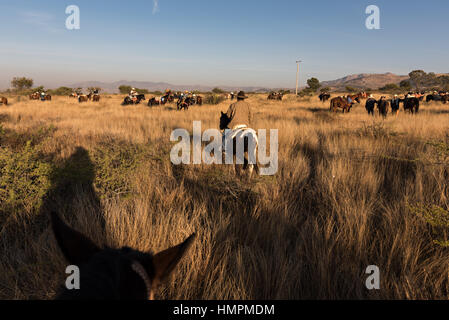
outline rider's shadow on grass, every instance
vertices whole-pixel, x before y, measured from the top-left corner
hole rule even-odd
[[[95,178],[95,168],[94,164],[90,158],[88,151],[82,147],[78,147],[73,154],[60,165],[55,167],[51,175],[51,185],[43,199],[41,210],[48,214],[52,211],[56,212],[65,217],[67,221],[73,222],[77,221],[80,222],[84,221],[83,225],[93,228],[104,231],[105,222],[102,212],[100,200],[95,191],[93,185]]]

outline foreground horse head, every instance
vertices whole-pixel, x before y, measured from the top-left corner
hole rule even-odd
[[[58,244],[64,255],[70,264],[78,266],[80,273],[80,289],[69,290],[64,288],[57,298],[60,299],[153,299],[155,288],[171,274],[192,243],[196,234],[193,234],[183,242],[175,246],[153,255],[147,252],[142,252],[126,247],[120,249],[100,248],[84,235],[72,229],[63,222],[56,213],[51,213],[53,231]]]
[[[223,130],[227,129],[227,127],[231,120],[229,118],[226,113],[221,112],[219,128],[221,129],[219,130]]]

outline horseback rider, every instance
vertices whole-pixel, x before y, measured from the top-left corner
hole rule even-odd
[[[134,87],[132,88],[131,89],[131,90],[129,94],[129,98],[130,97],[132,101],[136,101],[137,99],[137,97],[138,93]]]
[[[246,129],[251,125],[252,119],[252,113],[250,104],[244,101],[247,97],[244,91],[240,91],[237,95],[237,102],[231,104],[226,113],[227,118],[229,119],[228,128],[229,130],[224,130],[222,138],[223,140],[223,147],[225,144],[225,142],[228,137],[232,137],[238,130]]]
[[[374,116],[374,113],[375,105],[377,102],[372,94],[368,97],[368,98],[366,102],[365,107],[368,113],[368,115],[370,115]]]
[[[347,99],[348,104],[352,105],[353,101],[351,97],[350,97],[348,94]]]
[[[398,95],[396,93],[391,101],[391,106],[392,112],[397,114],[399,112],[400,106],[400,100]]]

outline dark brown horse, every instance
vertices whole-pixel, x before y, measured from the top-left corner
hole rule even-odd
[[[8,105],[8,101],[6,97],[0,97],[0,104],[7,105]]]
[[[95,102],[99,102],[100,100],[100,95],[96,94],[95,93],[92,97],[92,101]]]
[[[198,96],[200,95],[196,96],[196,104],[201,106],[203,104],[203,100],[202,96]]]
[[[387,116],[390,105],[390,102],[386,100],[386,98],[385,97],[381,97],[381,99],[377,101],[377,109],[378,107],[379,115],[381,116],[385,119]]]
[[[34,93],[29,96],[30,100],[39,100],[40,98],[40,94],[38,93]]]
[[[404,111],[409,111],[413,114],[417,113],[419,112],[420,102],[419,98],[413,97],[407,97],[404,99],[399,100],[404,103]]]
[[[193,242],[195,234],[193,234],[181,243],[154,255],[149,252],[142,252],[126,247],[119,249],[107,248],[101,248],[81,233],[71,228],[62,221],[56,213],[52,213],[51,216],[53,232],[58,245],[69,264],[77,266],[79,270],[79,289],[68,290],[64,285],[56,299],[69,300],[153,300],[155,291],[160,284],[170,276]]]
[[[275,92],[271,92],[268,96],[267,100],[277,100],[282,101],[283,95],[282,93]]]
[[[150,106],[153,106],[160,105],[160,101],[156,100],[156,98],[154,97],[150,98],[149,97],[148,104],[146,105]]]
[[[52,95],[46,94],[43,99],[45,101],[51,101],[52,97],[50,96]]]
[[[344,114],[346,112],[349,113],[352,106],[352,103],[349,103],[347,99],[342,97],[336,97],[330,100],[330,110],[334,112],[337,112],[341,108]]]
[[[319,96],[320,101],[324,103],[325,102],[329,100],[331,96],[329,93],[321,93]]]
[[[79,103],[86,102],[89,100],[90,100],[90,94],[88,95],[82,95],[78,96],[78,99]]]
[[[442,98],[442,103],[445,104],[448,102],[449,102],[449,95],[447,94],[445,95],[443,95]]]

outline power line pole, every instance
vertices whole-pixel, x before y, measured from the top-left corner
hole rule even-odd
[[[299,74],[299,65],[302,61],[300,60],[298,60],[296,61],[297,65],[296,81],[296,95],[298,95],[298,90]]]

